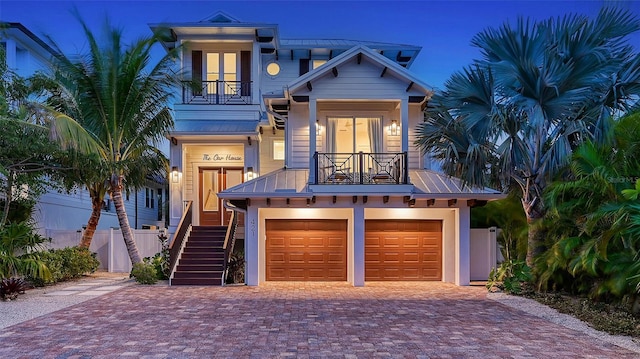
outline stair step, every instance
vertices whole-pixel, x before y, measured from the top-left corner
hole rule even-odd
[[[207,279],[208,278],[212,279],[221,278],[222,274],[222,271],[199,271],[193,270],[195,271],[183,271],[174,273],[174,279],[178,278],[182,279],[187,278],[203,278]]]
[[[180,270],[180,267],[184,265],[185,266],[222,266],[224,262],[224,260],[220,259],[181,259],[179,264],[178,265],[177,270]]]
[[[180,260],[188,258],[195,259],[223,259],[225,254],[221,251],[212,252],[200,251],[193,251],[189,252],[183,252]]]
[[[214,279],[210,278],[175,278],[171,280],[171,285],[188,285],[211,286],[221,286],[222,284],[221,278]]]
[[[222,272],[223,266],[222,264],[210,263],[203,264],[191,263],[184,263],[177,266],[176,272],[205,271],[215,271]]]
[[[209,246],[216,246],[222,248],[224,241],[214,241],[210,240],[208,241],[192,241],[190,238],[186,245],[187,247],[192,246],[196,247]]]

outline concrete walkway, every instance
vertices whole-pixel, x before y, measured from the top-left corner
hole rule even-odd
[[[606,358],[639,358],[638,354],[488,299],[484,287],[459,287],[442,283],[369,283],[364,288],[355,288],[345,283],[288,283],[270,283],[260,287],[169,287],[163,284],[152,286],[130,285],[62,310],[0,330],[0,358],[281,358]]]

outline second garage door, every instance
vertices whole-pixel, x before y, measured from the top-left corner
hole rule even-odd
[[[266,281],[346,281],[347,253],[347,220],[266,220]]]
[[[365,225],[365,280],[374,281],[392,281],[425,280],[438,281],[442,279],[442,221],[410,220],[366,220]]]

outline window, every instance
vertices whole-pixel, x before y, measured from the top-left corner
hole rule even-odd
[[[315,69],[324,64],[328,61],[326,60],[313,60],[312,63],[312,69]]]
[[[157,214],[157,220],[160,221],[163,219],[163,204],[162,189],[158,189],[157,192],[158,203]]]
[[[155,208],[154,201],[154,190],[151,188],[145,188],[145,207],[148,208]]]
[[[382,152],[382,118],[378,117],[373,118],[361,117],[330,117],[327,121],[327,152],[332,153],[356,153],[360,152],[369,153],[378,153]]]
[[[268,64],[266,69],[267,73],[271,76],[275,76],[279,74],[280,70],[280,68],[279,64],[275,62],[272,62]]]
[[[227,85],[223,84],[219,84],[217,89],[215,81],[221,80],[231,82],[237,82],[238,74],[237,53],[206,53],[206,68],[205,73],[206,75],[205,80],[210,82],[207,87],[208,93],[219,93],[217,92],[227,93],[230,91],[235,91],[234,84]]]
[[[273,160],[284,160],[285,158],[285,151],[284,140],[273,140]]]

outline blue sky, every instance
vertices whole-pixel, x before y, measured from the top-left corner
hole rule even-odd
[[[78,23],[70,11],[75,3],[83,18],[98,29],[107,17],[115,24],[122,27],[129,39],[150,34],[148,23],[199,21],[218,11],[222,11],[242,21],[278,24],[281,38],[338,38],[401,43],[421,46],[422,50],[411,69],[424,82],[440,88],[453,72],[461,69],[479,56],[478,50],[470,46],[470,40],[477,33],[488,27],[497,27],[506,21],[513,22],[520,16],[538,19],[561,16],[568,13],[581,13],[593,17],[604,4],[614,4],[624,7],[640,16],[640,1],[606,0],[578,1],[574,0],[558,1],[457,1],[302,1],[242,1],[179,1],[157,0],[125,1],[118,0],[104,1],[22,1],[0,0],[0,20],[21,23],[38,35],[49,34],[66,52],[73,53],[83,49],[85,45]],[[640,34],[632,38],[631,44],[640,50]]]

